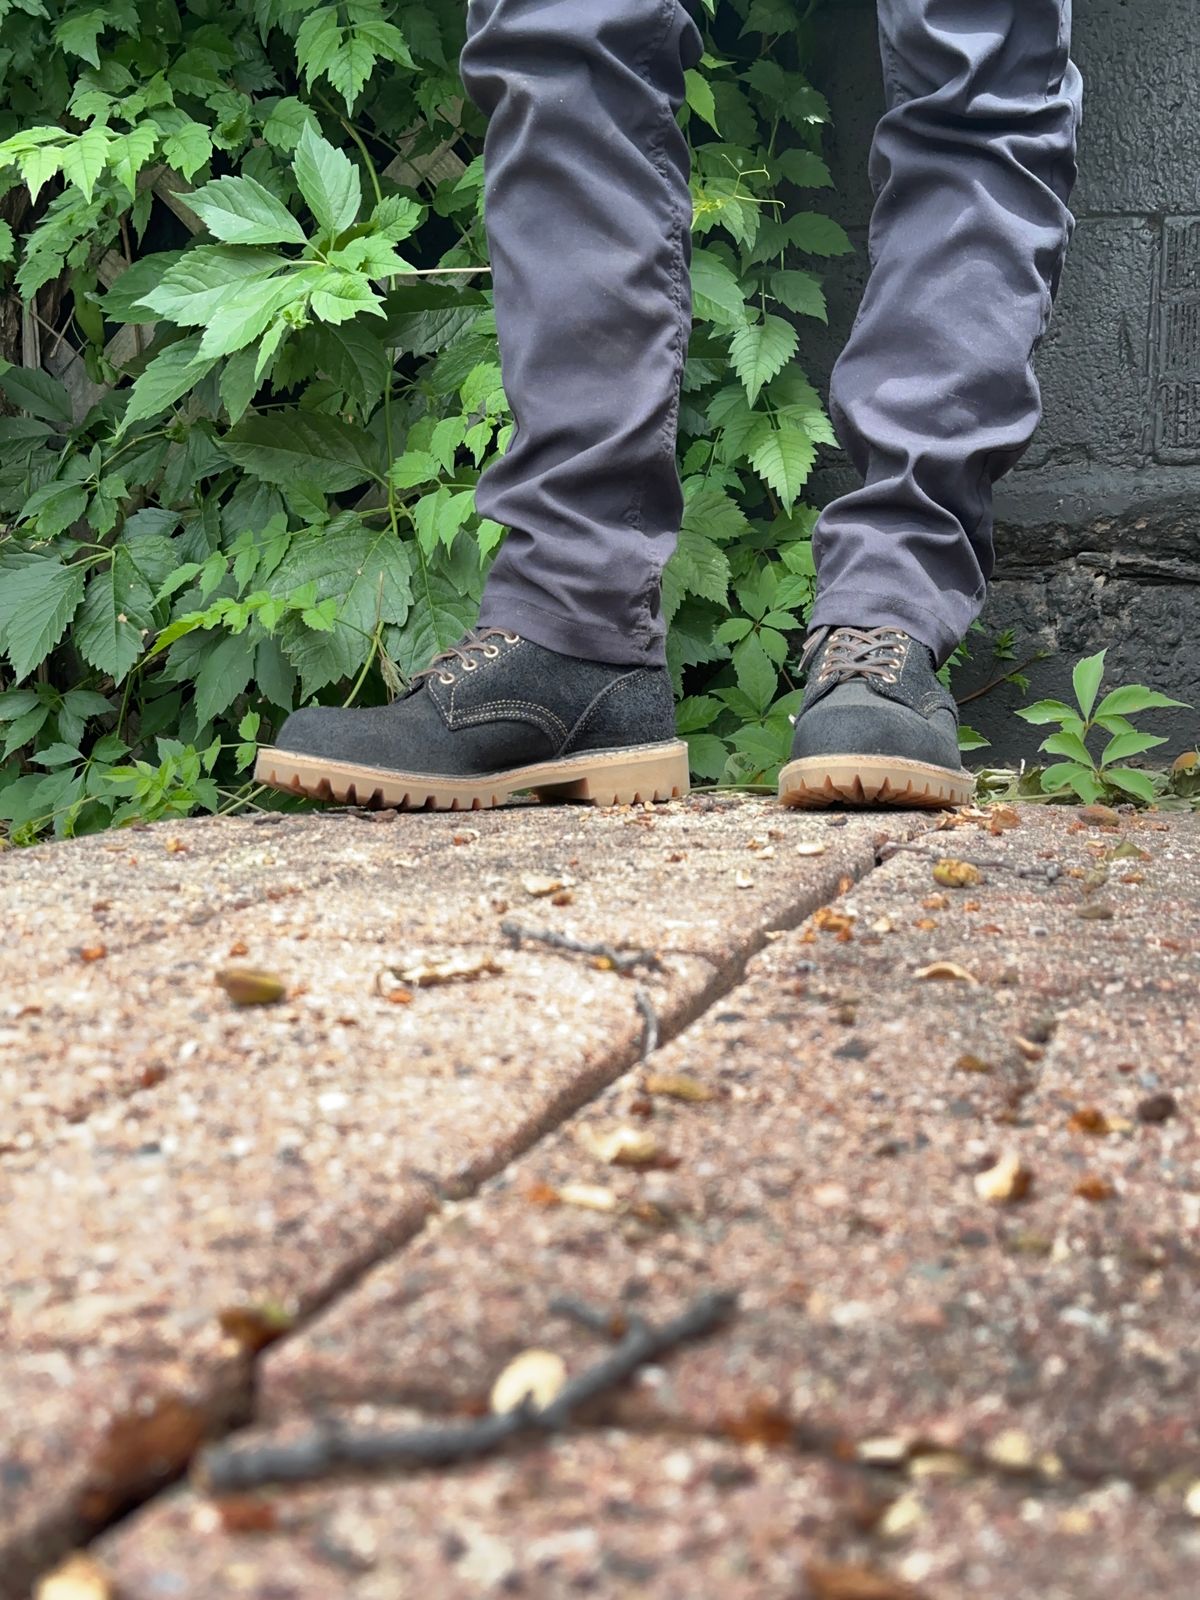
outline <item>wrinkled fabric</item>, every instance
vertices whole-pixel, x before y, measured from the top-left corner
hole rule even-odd
[[[550,649],[614,664],[664,660],[660,577],[677,535],[683,506],[675,455],[680,381],[690,319],[688,151],[674,118],[702,46],[694,22],[675,0],[470,0],[462,79],[487,118],[485,203],[505,385],[517,421],[512,447],[479,484],[478,507],[510,530],[488,578],[480,621],[514,630]],[[819,592],[812,624],[901,627],[945,660],[978,612],[992,565],[991,485],[1025,450],[1041,414],[1031,356],[1046,328],[1069,234],[1082,83],[1069,57],[1071,0],[878,0],[887,108],[872,146],[871,276],[852,334],[832,377],[831,412],[839,438],[865,483],[824,510],[814,536]]]

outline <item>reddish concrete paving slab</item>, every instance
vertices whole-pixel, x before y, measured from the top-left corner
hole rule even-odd
[[[747,980],[657,1056],[363,1283],[264,1362],[259,1413],[265,1420],[366,1399],[445,1413],[478,1408],[495,1376],[520,1348],[550,1343],[574,1365],[590,1358],[588,1339],[546,1318],[548,1302],[563,1292],[664,1317],[707,1287],[738,1287],[743,1311],[727,1332],[648,1372],[606,1414],[629,1427],[786,1433],[800,1449],[899,1456],[936,1446],[979,1460],[1023,1454],[1047,1478],[1159,1480],[1200,1473],[1195,1393],[1200,1392],[1200,1152],[1196,1063],[1200,1055],[1200,833],[1191,817],[1125,825],[1150,860],[1117,859],[1102,893],[1111,921],[1077,914],[1099,895],[1085,876],[1119,839],[1060,812],[1026,811],[1021,826],[996,838],[974,826],[925,839],[861,882],[832,913],[769,946]],[[661,1170],[635,1172],[598,1161],[595,1140],[623,1124],[654,1134]],[[1013,1204],[987,1204],[975,1180],[1011,1150],[1030,1175],[1031,1193]],[[931,872],[941,853],[984,862],[984,882],[965,890],[941,890]],[[654,1092],[647,1076],[688,1075],[715,1096],[697,1104]],[[609,1213],[553,1202],[581,1181],[610,1191]],[[978,980],[917,976],[937,961],[955,963]],[[1021,878],[1016,869],[1059,867],[1056,883]]]
[[[417,1477],[336,1483],[215,1503],[189,1493],[160,1500],[100,1543],[97,1550],[122,1600],[327,1600],[403,1600],[424,1595],[450,1600],[512,1594],[555,1600],[587,1594],[670,1600],[959,1600],[1036,1595],[1043,1600],[1121,1600],[1152,1594],[1159,1600],[1192,1600],[1200,1577],[1200,1529],[1175,1506],[1136,1499],[1125,1487],[1031,1495],[1027,1487],[975,1481],[926,1482],[912,1489],[875,1472],[702,1438],[662,1439],[604,1431],[555,1441],[486,1462]],[[365,1411],[362,1420],[387,1426],[396,1416]]]
[[[100,839],[4,857],[0,867],[20,909],[23,942],[57,940],[64,893],[71,907],[66,938],[93,937],[77,919],[87,894],[121,908],[121,924],[95,959],[7,960],[7,1033],[0,1038],[0,1192],[6,1253],[0,1339],[12,1359],[0,1375],[0,1410],[19,1421],[0,1444],[0,1477],[17,1485],[0,1506],[0,1595],[20,1594],[30,1565],[79,1532],[89,1503],[143,1492],[128,1456],[96,1455],[97,1442],[185,1394],[212,1423],[241,1399],[255,1342],[317,1307],[419,1229],[430,1212],[504,1165],[638,1057],[646,1024],[641,995],[669,1034],[729,985],[768,930],[791,923],[871,866],[882,829],[904,837],[925,825],[917,818],[865,819],[838,830],[749,802],[606,812],[532,809],[511,817],[411,818],[376,824],[339,816],[152,829],[136,837],[136,863]],[[498,929],[504,917],[582,939],[654,948],[662,966],[628,979],[537,945],[511,950]],[[485,957],[501,970],[390,1000],[375,987],[382,969]],[[288,996],[276,1006],[236,1009],[214,982],[214,973],[230,962],[265,966],[286,980]],[[188,845],[170,852],[170,873],[200,879],[198,921],[178,917],[157,853],[162,835]],[[530,892],[531,874],[564,880],[559,904]],[[796,852],[804,839],[828,844],[819,858]],[[46,1372],[77,1404],[46,1390]],[[236,872],[221,863],[225,835]]]

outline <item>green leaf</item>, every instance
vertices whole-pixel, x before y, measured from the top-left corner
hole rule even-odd
[[[227,709],[246,688],[250,681],[255,657],[255,646],[250,633],[225,634],[205,648],[200,669],[195,678],[195,712],[198,726],[202,728]]]
[[[763,423],[750,439],[747,446],[754,469],[780,499],[785,509],[790,511],[806,484],[816,457],[816,448],[807,433],[790,424],[777,427],[765,418]]]
[[[384,477],[383,455],[375,439],[362,429],[331,416],[297,410],[282,410],[248,417],[223,437],[222,444],[231,461],[265,482],[285,485],[297,479],[306,479],[326,494],[336,494]]]
[[[685,72],[685,90],[686,102],[693,112],[711,127],[715,131],[720,132],[715,101],[712,89],[704,75],[692,68]]]
[[[370,529],[350,514],[337,519],[325,529],[303,532],[294,537],[286,557],[269,581],[270,592],[282,595],[313,583],[318,603],[336,600],[336,625],[329,632],[314,632],[292,617],[281,624],[280,637],[289,658],[302,675],[302,693],[306,696],[327,684],[348,677],[366,658],[370,637],[377,623],[396,624],[405,622],[412,602],[411,571],[408,550],[389,528]]]
[[[215,366],[215,361],[199,359],[200,335],[193,335],[170,346],[154,358],[136,380],[128,393],[128,400],[121,428],[122,433],[134,422],[154,416],[172,405],[191,390]]]
[[[153,592],[125,549],[118,546],[109,565],[91,577],[73,632],[73,638],[82,655],[91,665],[120,683],[143,651],[142,630],[153,628]]]
[[[685,525],[681,532],[677,547],[666,567],[663,577],[663,608],[668,620],[672,618],[685,594],[698,595],[724,605],[731,577],[729,563],[721,548],[693,526]]]
[[[828,319],[826,298],[819,280],[809,273],[798,270],[780,270],[770,275],[768,286],[770,295],[795,314],[811,316],[825,323]]]
[[[199,353],[202,359],[211,362],[244,348],[259,339],[286,306],[304,303],[314,278],[326,275],[318,268],[264,281],[254,280],[232,289],[208,321],[200,342]]]
[[[194,121],[187,121],[164,138],[162,146],[162,159],[172,168],[180,172],[184,178],[190,181],[197,171],[211,160],[213,147],[210,130],[202,124]]]
[[[1093,764],[1093,758],[1082,738],[1076,733],[1069,731],[1061,731],[1045,739],[1040,748],[1048,754],[1063,756],[1083,764],[1090,769]]]
[[[415,450],[407,452],[394,461],[389,471],[389,480],[393,487],[399,490],[408,489],[435,480],[440,475],[441,465],[429,452]]]
[[[1106,650],[1077,662],[1073,672],[1073,684],[1077,702],[1081,713],[1085,720],[1090,717],[1103,676]]]
[[[1047,767],[1040,776],[1043,792],[1052,793],[1068,787],[1080,794],[1096,800],[1103,792],[1103,786],[1098,782],[1093,767],[1073,762],[1064,762]]]
[[[140,305],[183,326],[206,326],[234,291],[254,281],[267,279],[288,264],[286,258],[270,252],[224,246],[199,246],[185,253],[177,263],[164,272],[158,284],[142,296]],[[144,264],[140,263],[129,271],[136,272]]]
[[[362,198],[359,173],[347,154],[327,142],[311,124],[306,124],[296,145],[293,170],[302,195],[321,229],[332,235],[340,234],[357,220]]]
[[[828,257],[850,253],[853,247],[843,227],[832,219],[818,213],[794,213],[788,220],[788,230],[791,241],[797,248],[813,255]]]
[[[739,686],[760,713],[765,711],[774,699],[779,679],[778,667],[765,650],[758,634],[751,633],[734,647],[732,658]]]
[[[748,317],[744,292],[735,274],[713,251],[699,249],[694,252],[691,269],[694,314],[697,320],[711,322],[719,326],[740,328],[746,325]]]
[[[1110,691],[1096,709],[1095,717],[1118,715],[1126,716],[1151,709],[1166,708],[1184,708],[1185,703],[1142,685],[1125,685]]]
[[[1051,699],[1045,699],[1027,707],[1017,709],[1015,715],[1032,724],[1041,725],[1067,721],[1075,716],[1074,710],[1063,701]]]
[[[1101,757],[1101,767],[1107,767],[1110,762],[1125,760],[1167,743],[1167,738],[1134,732],[1120,733],[1110,740]]]
[[[63,151],[62,162],[63,176],[83,193],[85,200],[90,202],[97,180],[107,164],[111,137],[103,127],[94,127],[77,136]]]
[[[24,566],[5,572],[0,583],[0,638],[18,683],[39,665],[59,642],[78,607],[84,591],[84,570],[81,565],[64,566],[54,558],[41,558]]]
[[[381,300],[371,287],[369,281],[357,273],[346,271],[326,271],[321,276],[318,286],[314,287],[311,297],[311,307],[313,314],[325,322],[336,325],[351,320],[361,312],[384,317]]]
[[[759,323],[740,329],[733,338],[730,349],[730,356],[735,371],[745,387],[749,403],[753,406],[763,386],[782,369],[795,354],[798,341],[796,327],[780,318],[768,315]]]
[[[1103,776],[1107,782],[1114,784],[1126,792],[1148,803],[1153,802],[1157,796],[1157,787],[1150,775],[1133,769],[1116,767],[1106,769]]]
[[[235,423],[242,417],[254,398],[260,386],[260,379],[257,372],[257,352],[252,348],[238,351],[227,360],[221,374],[219,386],[221,399],[231,423]]]
[[[685,736],[688,747],[690,772],[701,780],[719,781],[723,775],[729,752],[726,743],[716,735],[705,733],[693,733]]]
[[[83,515],[89,497],[87,487],[77,482],[55,480],[42,486],[29,497],[22,508],[22,516],[35,519],[39,536],[48,539],[56,537]]]
[[[319,132],[319,126],[311,109],[296,97],[288,96],[280,99],[271,110],[262,128],[263,138],[276,149],[286,152],[293,151],[306,127]]]
[[[676,707],[676,726],[678,734],[682,737],[709,728],[723,712],[722,702],[711,696],[693,696],[681,700]]]
[[[53,423],[72,424],[73,414],[69,395],[64,384],[40,369],[6,365],[0,373],[0,389],[13,404],[31,415]]]
[[[228,244],[257,245],[286,243],[303,244],[307,241],[304,231],[280,200],[254,178],[226,176],[211,181],[185,197],[188,206],[200,217],[214,237]]]
[[[959,729],[958,738],[959,749],[964,753],[991,746],[991,742],[974,729],[963,724]]]
[[[81,58],[96,68],[100,68],[100,60],[97,48],[97,41],[108,25],[103,9],[95,10],[76,12],[62,19],[54,29],[54,38],[64,52]]]

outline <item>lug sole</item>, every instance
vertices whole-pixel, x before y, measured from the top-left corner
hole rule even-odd
[[[861,807],[947,808],[969,803],[975,791],[975,778],[965,770],[954,771],[916,761],[879,756],[835,755],[800,759],[784,767],[780,775],[779,797],[782,804],[799,809],[818,809],[840,804]]]
[[[501,807],[520,794],[531,793],[543,802],[581,802],[599,806],[665,801],[685,796],[690,788],[687,744],[674,741],[577,756],[468,778],[413,773],[335,761],[275,748],[262,748],[255,763],[256,782],[314,799],[366,808],[417,811],[474,811]]]

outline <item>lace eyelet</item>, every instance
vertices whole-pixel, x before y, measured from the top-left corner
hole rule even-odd
[[[498,657],[500,653],[497,647],[491,646],[486,646],[483,653],[488,659],[494,659]]]
[[[438,682],[444,685],[453,685],[455,680],[452,674],[438,673]]]
[[[477,670],[479,663],[471,659],[463,661],[462,671],[467,672],[472,672]]]
[[[510,644],[516,644],[520,642],[519,636],[511,633],[505,632],[503,636],[506,642]]]
[[[885,673],[882,680],[890,684],[894,684],[898,681],[896,673]]]

